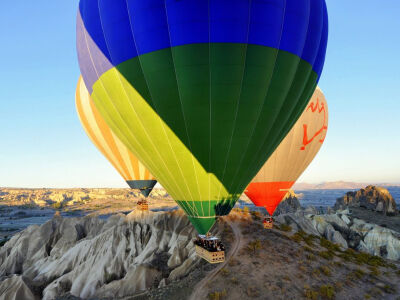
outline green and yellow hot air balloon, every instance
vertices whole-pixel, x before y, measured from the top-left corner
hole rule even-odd
[[[228,214],[245,188],[287,134],[302,112],[315,89],[323,68],[327,43],[328,21],[325,0],[210,0],[206,1],[194,0],[80,0],[77,22],[77,49],[81,73],[97,109],[115,134],[152,173],[187,214],[200,234],[207,233],[219,216]]]

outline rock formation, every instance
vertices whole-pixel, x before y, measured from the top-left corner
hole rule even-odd
[[[41,298],[35,295],[28,286],[25,281],[24,276],[13,275],[0,282],[0,300],[38,300]]]
[[[126,216],[122,214],[114,215],[105,220],[89,216],[81,218],[64,218],[57,216],[40,226],[34,225],[17,234],[0,249],[0,292],[7,290],[2,299],[53,299],[66,293],[82,298],[117,297],[124,297],[149,288],[167,284],[186,275],[199,261],[195,254],[192,241],[195,236],[195,231],[184,214],[176,211],[167,213],[133,212]]]
[[[0,188],[0,201],[5,205],[19,206],[24,205],[44,207],[49,206],[56,203],[60,203],[64,206],[69,206],[81,203],[83,204],[95,200],[101,201],[112,200],[127,200],[141,197],[140,196],[140,192],[135,190],[128,189],[48,189],[22,189]],[[154,189],[150,195],[150,198],[168,198],[169,196],[164,189]]]
[[[273,216],[277,216],[281,214],[292,213],[293,213],[301,209],[301,206],[296,194],[295,194],[293,190],[290,190],[285,196],[284,198],[277,208]]]
[[[365,188],[355,192],[351,191],[346,193],[346,195],[338,199],[337,200],[334,208],[338,210],[347,208],[348,207],[361,207],[376,211],[381,212],[386,215],[394,215],[398,214],[395,201],[387,189],[370,185]]]
[[[348,210],[339,211],[334,214],[321,215],[307,214],[300,211],[293,214],[280,215],[275,219],[278,223],[290,225],[295,230],[302,230],[310,234],[323,237],[339,245],[344,249],[349,247],[354,249],[393,260],[400,260],[400,233],[378,225],[369,223],[351,216]]]

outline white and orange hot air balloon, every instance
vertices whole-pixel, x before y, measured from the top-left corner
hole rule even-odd
[[[76,91],[76,107],[80,121],[85,131],[92,142],[116,169],[132,189],[138,189],[146,197],[148,196],[157,182],[155,179],[145,167],[128,149],[111,130],[106,123],[97,110],[93,102],[82,78],[80,76]]]
[[[328,106],[324,95],[318,86],[301,116],[293,127],[261,169],[246,189],[245,193],[256,206],[265,207],[271,216],[288,191],[308,166],[319,151],[325,139],[328,126]]]

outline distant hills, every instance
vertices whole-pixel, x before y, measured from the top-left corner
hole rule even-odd
[[[364,188],[369,185],[374,185],[382,187],[396,186],[400,187],[400,184],[386,183],[364,183],[352,182],[340,181],[336,181],[334,182],[324,182],[316,184],[304,183],[296,183],[293,187],[294,190],[308,190],[329,189],[357,189]]]

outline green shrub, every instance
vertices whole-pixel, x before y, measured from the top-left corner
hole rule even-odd
[[[300,231],[296,232],[296,236],[297,235],[303,240],[309,239],[308,238],[309,236],[302,230],[298,230]]]
[[[298,243],[300,243],[302,241],[302,237],[297,233],[292,236],[291,237],[292,240]]]
[[[292,231],[292,227],[289,225],[285,224],[281,224],[278,229],[285,232],[288,232]]]
[[[225,296],[226,298],[227,293],[225,289],[222,291],[216,291],[212,293],[211,292],[208,296],[209,299],[214,300],[220,300],[224,298]]]
[[[342,290],[343,286],[343,283],[341,282],[336,282],[334,286],[336,291],[337,289],[338,291]]]
[[[312,271],[312,275],[317,278],[319,277],[321,273],[320,269],[315,269]]]
[[[396,288],[390,285],[386,284],[383,288],[384,291],[389,294],[393,294],[396,293]]]
[[[369,268],[370,272],[370,275],[377,276],[381,275],[380,274],[380,272],[378,268],[374,266],[370,266]]]
[[[320,238],[320,245],[328,250],[333,251],[340,252],[341,250],[339,246],[340,245],[335,244],[328,240],[324,238]]]
[[[357,252],[354,250],[350,248],[340,254],[339,257],[346,261],[353,262],[360,265],[367,265],[375,267],[391,267],[391,264],[387,263],[383,258],[366,253],[362,252]]]
[[[356,278],[361,279],[365,274],[365,272],[360,269],[357,269],[353,272]]]
[[[329,251],[321,251],[317,253],[319,256],[327,260],[333,259],[334,258],[334,254],[333,252],[328,250]]]
[[[252,218],[256,221],[257,221],[261,220],[262,216],[260,212],[258,211],[251,211]]]
[[[315,253],[315,251],[311,248],[307,246],[305,246],[304,245],[303,250],[310,253]]]
[[[317,300],[319,296],[319,293],[318,292],[313,290],[307,285],[305,285],[304,288],[304,297],[307,299],[313,300]]]
[[[314,244],[313,242],[316,237],[315,236],[306,234],[304,231],[301,230],[297,232],[292,236],[291,235],[291,239],[299,243],[299,242],[303,241],[309,246],[313,246]]]
[[[322,273],[326,276],[331,276],[332,274],[331,269],[329,267],[325,266],[321,266],[320,269],[321,273]]]
[[[335,261],[334,260],[333,265],[340,268],[344,266],[343,265],[340,261]]]
[[[314,244],[313,242],[317,237],[313,235],[305,235],[307,236],[303,236],[303,239],[306,244],[310,246],[313,246]]]
[[[359,252],[361,253],[356,253],[356,262],[360,264],[366,264],[368,265],[377,267],[378,266],[387,266],[387,263],[380,257],[371,255],[367,253]]]
[[[307,253],[306,256],[307,259],[311,261],[314,261],[315,259],[315,255],[311,253]]]
[[[261,249],[262,248],[261,241],[259,240],[255,240],[250,242],[249,242],[248,246],[246,247],[250,250],[255,254],[257,250]]]
[[[335,290],[333,286],[331,285],[325,285],[320,287],[320,293],[322,297],[323,298],[330,299],[334,299],[335,295]]]
[[[221,274],[224,276],[226,276],[230,273],[229,272],[226,268],[222,268],[221,270]]]

